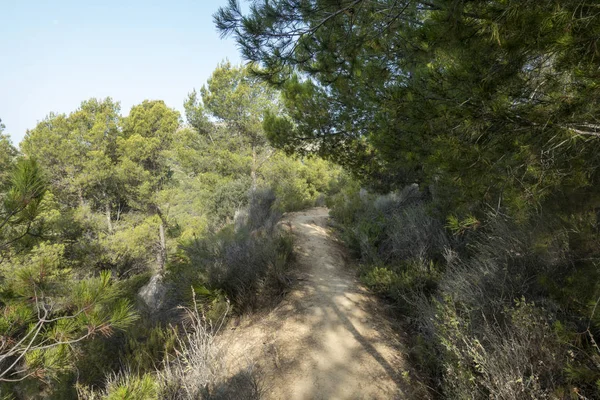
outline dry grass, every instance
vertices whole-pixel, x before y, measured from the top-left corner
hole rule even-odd
[[[211,399],[260,399],[262,390],[257,371],[251,366],[231,377],[227,375],[227,366],[224,362],[227,351],[226,345],[218,339],[218,334],[225,322],[227,312],[223,314],[221,318],[215,322],[208,321],[194,300],[194,308],[185,309],[187,317],[183,332],[180,336],[178,350],[174,359],[169,359],[165,361],[163,369],[157,373],[161,389],[161,399],[182,400]]]

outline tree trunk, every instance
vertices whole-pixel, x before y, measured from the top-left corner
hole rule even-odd
[[[159,270],[159,274],[161,275],[164,273],[167,261],[167,251],[165,231],[166,222],[161,210],[158,206],[154,205],[155,211],[158,216],[160,220],[159,231],[159,248],[157,254],[157,262]]]
[[[105,214],[107,222],[108,230],[110,234],[111,232],[111,235],[113,231],[113,227],[111,217],[111,207],[109,202],[108,201],[105,205]]]
[[[159,226],[159,250],[157,254],[157,261],[159,269],[159,273],[163,273],[165,270],[167,259],[166,243],[164,223],[161,218],[161,222]]]
[[[257,161],[256,146],[252,144],[252,156],[251,177],[252,183],[251,192],[253,195],[256,190],[257,184]]]

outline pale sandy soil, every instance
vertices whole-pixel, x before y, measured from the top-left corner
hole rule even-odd
[[[266,314],[241,319],[236,327],[228,327],[222,337],[228,348],[227,362],[231,367],[231,373],[249,364],[255,365],[264,389],[264,398],[281,400],[312,399],[418,399],[427,397],[406,364],[401,329],[385,316],[384,306],[357,281],[354,271],[348,267],[344,249],[332,236],[328,227],[328,209],[316,208],[307,211],[287,214],[285,220],[295,237],[296,257],[296,271],[292,289],[275,309]]]

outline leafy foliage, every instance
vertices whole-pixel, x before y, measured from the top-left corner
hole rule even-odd
[[[596,306],[600,293],[597,288],[599,180],[598,169],[599,95],[598,42],[600,22],[596,3],[589,1],[373,1],[367,0],[319,1],[278,0],[256,2],[245,12],[235,0],[215,13],[215,22],[223,35],[233,35],[256,75],[281,88],[284,113],[266,115],[264,125],[267,136],[275,147],[299,154],[317,153],[346,167],[360,181],[348,184],[330,201],[343,238],[364,262],[364,280],[407,312],[420,338],[415,341],[415,360],[421,364],[442,396],[457,398],[598,398],[595,338],[598,334]],[[416,203],[402,195],[417,187]],[[379,197],[365,190],[389,194]]]
[[[461,221],[453,217],[446,226],[431,217],[434,207],[411,185],[402,191],[380,196],[358,190],[352,183],[329,199],[341,236],[355,251],[361,261],[361,278],[370,288],[393,303],[413,331],[411,357],[416,366],[428,377],[431,386],[443,396],[454,398],[542,398],[547,397],[568,398],[569,392],[591,397],[597,396],[598,356],[594,343],[599,331],[595,314],[598,292],[596,263],[578,262],[582,254],[596,254],[597,247],[570,241],[568,232],[575,227],[541,218],[526,224],[503,215],[487,215],[485,226],[468,217]],[[577,228],[589,240],[597,236],[590,229],[595,221],[588,219]]]
[[[256,193],[249,207],[245,221],[220,231],[214,235],[192,241],[184,247],[190,263],[198,275],[205,277],[206,287],[210,292],[223,292],[232,302],[236,311],[258,308],[270,300],[273,292],[281,292],[285,287],[285,272],[291,256],[293,248],[290,238],[277,230],[275,224],[280,217],[274,208],[275,197],[267,191]]]
[[[370,181],[377,188],[398,188],[414,182],[431,185],[445,202],[446,209],[469,211],[474,201],[501,205],[521,215],[543,206],[549,210],[562,200],[562,210],[583,210],[595,206],[597,139],[597,72],[596,64],[597,16],[593,2],[567,1],[559,5],[549,2],[527,2],[392,1],[344,1],[339,2],[282,0],[256,3],[245,16],[236,1],[214,15],[222,34],[234,34],[247,60],[260,64],[255,73],[282,85],[284,102],[288,116],[270,116],[266,121],[267,132],[275,145],[289,150],[316,152],[334,159]]]
[[[0,119],[0,172],[0,188],[7,184],[10,176],[9,173],[13,160],[17,156],[17,151],[14,147],[10,141],[9,137],[3,133],[5,128]]]
[[[268,145],[263,128],[263,115],[268,109],[275,114],[280,107],[278,92],[251,75],[248,68],[221,63],[202,90],[192,92],[184,103],[186,122],[162,101],[146,101],[132,107],[127,116],[121,115],[120,104],[109,98],[86,100],[71,114],[51,114],[28,132],[18,151],[0,134],[0,362],[0,393],[15,392],[18,399],[40,396],[106,398],[156,398],[164,388],[156,382],[156,367],[182,346],[181,313],[171,309],[191,304],[192,285],[208,319],[217,318],[230,301],[236,313],[268,305],[284,291],[288,283],[286,273],[292,250],[291,240],[275,228],[281,212],[314,205],[336,180],[339,170],[323,160],[290,158]],[[150,280],[165,286],[164,310],[150,310],[140,293]]]
[[[42,210],[42,204],[47,188],[46,183],[36,161],[32,159],[20,159],[15,164],[11,175],[5,192],[0,195],[0,247],[0,263],[11,254],[11,250],[15,250],[34,235],[39,235],[42,227],[38,220]]]

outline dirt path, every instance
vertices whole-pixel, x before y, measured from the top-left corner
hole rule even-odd
[[[386,319],[381,304],[354,278],[354,272],[347,267],[343,247],[333,239],[327,227],[328,213],[327,208],[316,208],[303,212],[287,214],[286,219],[295,237],[298,271],[293,289],[276,309],[261,317],[245,321],[227,335],[234,335],[225,340],[234,344],[230,349],[233,358],[258,365],[266,399],[387,399],[422,398],[415,391],[404,363],[401,339]]]

